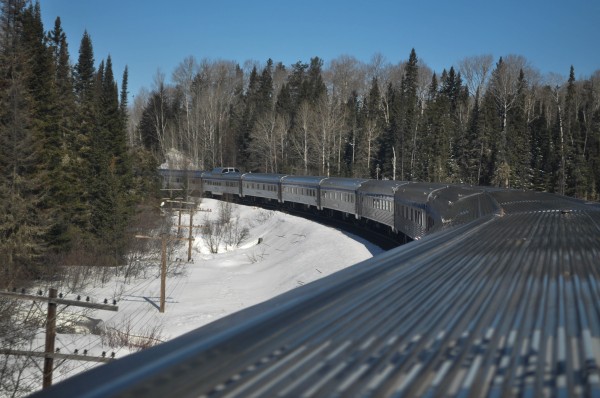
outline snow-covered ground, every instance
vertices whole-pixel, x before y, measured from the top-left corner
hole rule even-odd
[[[91,286],[80,294],[98,302],[117,296],[119,312],[101,311],[85,312],[88,317],[102,321],[101,327],[118,329],[132,336],[152,336],[162,341],[171,339],[230,314],[311,282],[380,253],[381,249],[357,237],[295,216],[248,206],[231,205],[232,221],[238,225],[237,237],[245,227],[248,234],[238,247],[220,245],[219,254],[211,253],[198,228],[194,229],[193,262],[187,262],[188,242],[182,241],[171,251],[166,289],[166,304],[164,313],[159,312],[160,291],[159,258],[152,261],[145,276],[124,283],[122,277],[114,277],[102,286]],[[136,350],[111,347],[109,339],[89,334],[58,334],[56,345],[62,354],[88,349],[88,355],[99,356],[104,350],[109,356],[113,351],[118,359]],[[216,220],[223,211],[224,202],[205,198],[200,205],[201,209],[210,211],[197,212],[193,219],[195,225],[208,222],[205,217]],[[91,362],[67,361],[56,368],[53,380],[58,381],[97,365]],[[182,225],[189,225],[189,217],[182,215]]]

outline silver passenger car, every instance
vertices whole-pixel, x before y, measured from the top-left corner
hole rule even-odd
[[[426,234],[428,230],[441,223],[441,219],[430,212],[431,203],[438,193],[444,190],[448,184],[436,183],[418,183],[412,182],[399,188],[395,194],[395,229],[415,239],[421,238]]]
[[[359,216],[382,224],[388,226],[395,231],[396,227],[394,221],[394,196],[399,187],[406,185],[409,182],[390,180],[369,180],[361,184],[358,190],[359,210]]]
[[[352,214],[358,218],[358,208],[357,191],[361,184],[369,180],[366,179],[335,178],[327,178],[321,182],[320,189],[321,207],[324,209],[332,209],[347,214]]]
[[[270,174],[246,173],[241,176],[242,186],[242,197],[248,197],[263,198],[273,200],[280,202],[282,201],[281,194],[281,184],[282,178],[286,176],[283,174]]]
[[[313,176],[284,176],[281,181],[281,186],[282,202],[290,202],[303,204],[307,206],[312,206],[321,211],[320,200],[320,184],[327,177]]]
[[[227,194],[241,196],[241,186],[240,179],[242,174],[239,172],[231,172],[221,173],[220,171],[207,172],[202,174],[203,192],[217,196],[221,196]]]

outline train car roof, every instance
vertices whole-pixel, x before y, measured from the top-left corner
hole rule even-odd
[[[348,190],[355,190],[359,188],[364,182],[369,181],[368,179],[341,178],[339,177],[333,177],[325,179],[321,183],[321,188],[332,188]]]
[[[441,191],[447,188],[449,184],[437,183],[410,182],[405,185],[401,187],[396,191],[396,195],[400,197],[405,200],[412,200],[416,202],[427,202],[431,194]]]
[[[430,201],[435,200],[448,203],[456,202],[463,198],[474,194],[478,194],[483,191],[479,188],[466,185],[462,186],[458,185],[451,185],[443,183],[414,182],[398,190],[397,194],[401,196],[403,199],[414,200],[420,202],[425,200]]]
[[[301,184],[308,184],[319,185],[323,180],[327,178],[328,177],[322,176],[297,176],[287,175],[289,176],[285,176],[281,179],[282,183]]]
[[[242,174],[242,173],[238,172],[222,173],[216,172],[218,173],[212,172],[206,172],[202,174],[202,178],[216,179],[225,180],[239,180]]]
[[[180,176],[185,175],[192,175],[198,177],[200,177],[205,171],[200,170],[196,170],[174,169],[162,169],[158,169],[159,174],[164,175],[176,175]]]
[[[392,195],[402,186],[409,183],[405,181],[389,180],[367,180],[361,184],[361,185],[358,189],[359,191],[371,194],[384,195]]]
[[[244,181],[258,182],[273,183],[279,183],[282,178],[286,176],[285,174],[269,173],[245,173],[240,177]]]

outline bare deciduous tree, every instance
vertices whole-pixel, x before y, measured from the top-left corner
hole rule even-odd
[[[493,60],[493,56],[489,54],[467,57],[459,61],[459,70],[471,95],[475,97],[476,93],[479,92],[481,98],[488,81],[489,75],[492,68]]]

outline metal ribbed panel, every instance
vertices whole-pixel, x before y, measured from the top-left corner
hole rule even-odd
[[[504,209],[503,217],[485,218],[411,243],[247,311],[163,345],[94,370],[86,379],[83,375],[72,382],[72,389],[96,379],[112,380],[113,386],[89,396],[109,395],[116,392],[131,396],[402,396],[450,396],[469,397],[526,396],[600,396],[600,212],[594,207],[550,195],[511,194],[510,198],[491,193]],[[68,387],[54,390],[55,394],[69,394]]]

